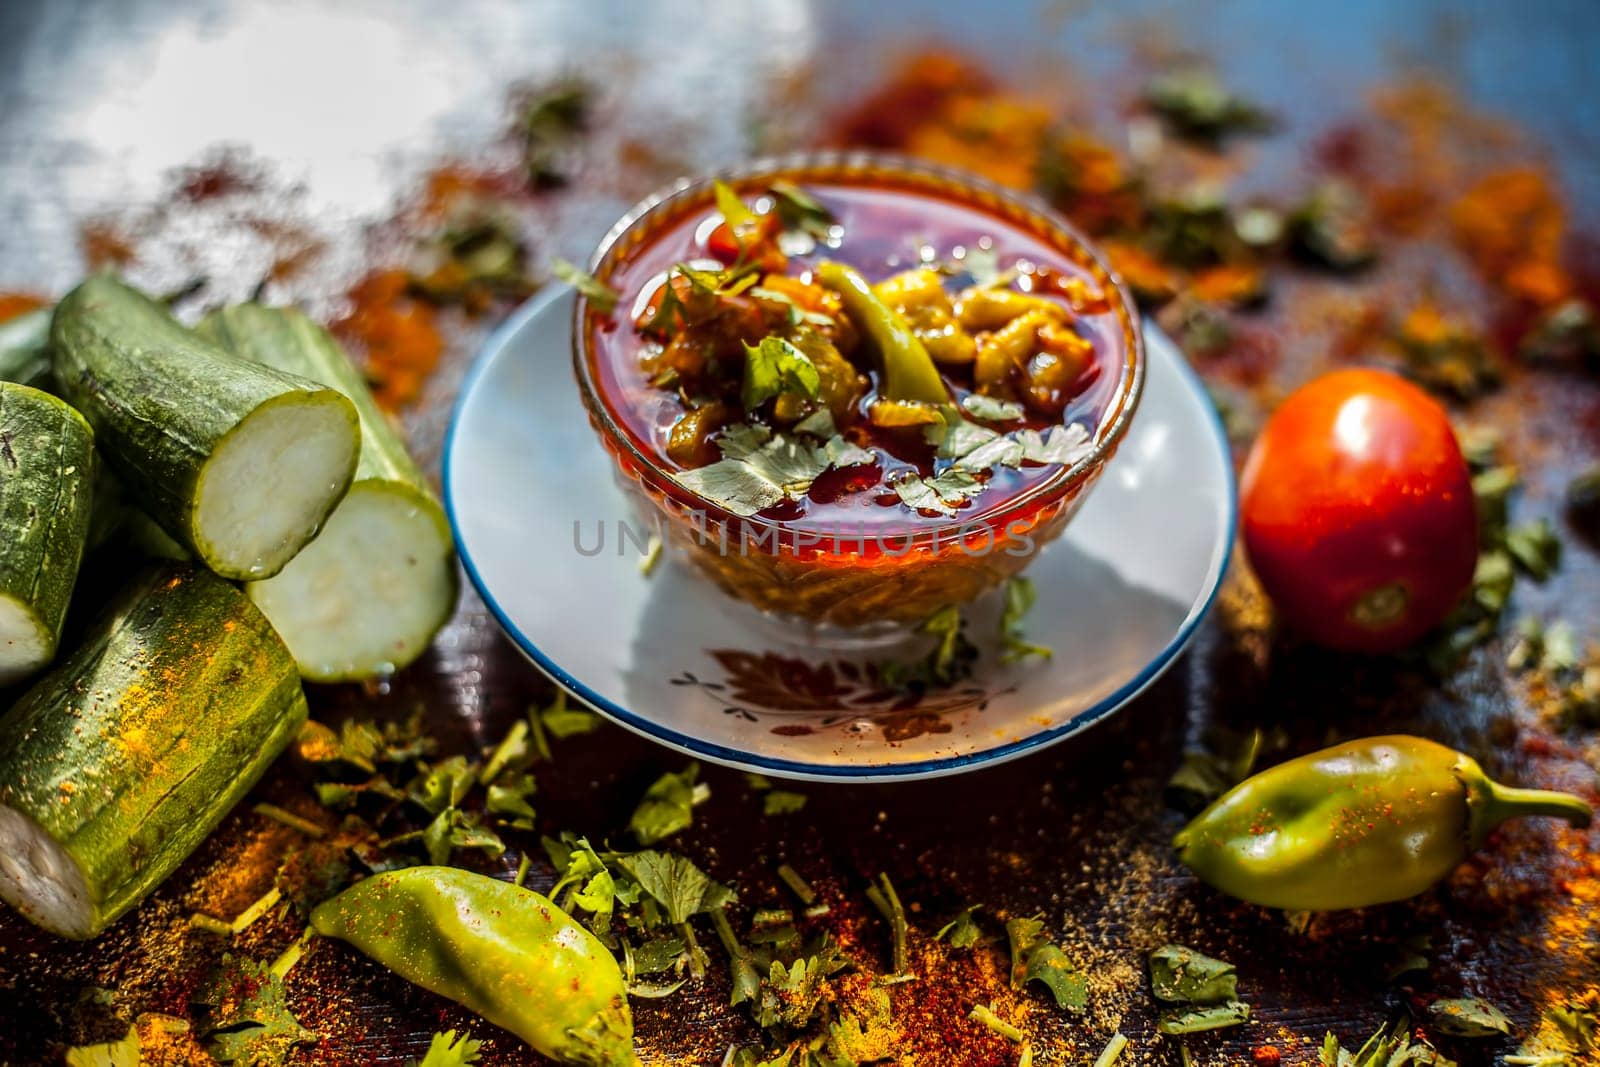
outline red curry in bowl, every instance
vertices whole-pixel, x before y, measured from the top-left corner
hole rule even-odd
[[[1046,209],[973,178],[882,157],[813,156],[756,165],[649,199],[614,228],[598,254],[574,315],[576,368],[591,419],[648,513],[661,515],[664,536],[728,592],[770,612],[841,626],[919,621],[947,604],[964,603],[1016,572],[1065,525],[1127,428],[1142,383],[1143,357],[1132,300],[1079,236]]]

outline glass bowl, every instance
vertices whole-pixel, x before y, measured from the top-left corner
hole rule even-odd
[[[1082,235],[1043,203],[972,175],[895,156],[862,152],[808,152],[758,160],[693,179],[683,179],[645,198],[611,227],[587,267],[597,280],[607,285],[623,263],[687,216],[714,209],[713,182],[719,179],[745,195],[781,178],[802,186],[811,183],[866,184],[938,197],[991,214],[1041,241],[1063,260],[1075,264],[1109,295],[1122,357],[1111,397],[1090,435],[1091,448],[1082,458],[976,517],[907,521],[903,528],[875,524],[870,531],[804,529],[780,519],[735,516],[680,484],[646,441],[637,438],[599,383],[597,334],[605,319],[580,291],[574,304],[572,327],[575,372],[592,425],[615,463],[619,484],[677,557],[734,597],[773,615],[846,631],[899,627],[924,620],[946,605],[965,604],[1023,570],[1042,547],[1062,533],[1115,452],[1136,412],[1145,373],[1145,356],[1138,316],[1131,294]]]

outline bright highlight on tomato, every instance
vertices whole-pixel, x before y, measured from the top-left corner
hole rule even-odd
[[[1477,518],[1468,468],[1444,408],[1422,390],[1394,374],[1367,368],[1328,373],[1293,393],[1273,415],[1252,448],[1241,482],[1243,533],[1250,562],[1285,623],[1319,644],[1348,651],[1387,652],[1405,647],[1442,622],[1470,587],[1478,551]]]

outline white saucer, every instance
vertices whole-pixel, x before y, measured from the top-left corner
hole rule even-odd
[[[1200,382],[1169,338],[1147,325],[1148,375],[1141,406],[1116,456],[1067,532],[1028,567],[1039,598],[1027,621],[1027,639],[1054,648],[1054,658],[1001,667],[995,650],[996,596],[969,612],[969,633],[983,651],[972,679],[916,700],[873,684],[873,665],[907,650],[840,651],[808,644],[807,637],[727,597],[704,580],[667,560],[648,578],[641,574],[639,547],[618,537],[618,521],[639,527],[580,401],[570,364],[571,293],[562,289],[531,300],[492,335],[462,388],[443,453],[445,501],[466,572],[509,636],[538,667],[580,699],[625,727],[709,761],[781,777],[864,781],[932,777],[1001,762],[1069,737],[1126,704],[1171,665],[1196,630],[1225,574],[1237,518],[1232,466],[1223,427]],[[604,551],[587,556],[595,547],[604,521]]]

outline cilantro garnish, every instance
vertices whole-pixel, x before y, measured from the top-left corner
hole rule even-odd
[[[777,336],[768,336],[757,345],[744,344],[746,356],[741,398],[745,411],[753,411],[766,401],[785,393],[794,393],[816,400],[820,387],[820,378],[816,367],[808,356],[793,344]]]
[[[1041,436],[1038,430],[1026,429],[1017,432],[1016,437],[1023,447],[1025,460],[1037,463],[1071,466],[1094,450],[1088,434],[1082,426],[1074,424],[1070,426],[1052,426],[1045,435]]]
[[[1168,944],[1152,952],[1149,961],[1153,994],[1164,1006],[1157,1023],[1159,1032],[1172,1036],[1202,1032],[1241,1024],[1249,1020],[1250,1007],[1237,999],[1237,976],[1233,965],[1204,955],[1188,947]]]
[[[141,1067],[141,1044],[137,1026],[131,1026],[123,1037],[114,1041],[84,1046],[73,1047],[66,1050],[64,1060],[66,1067]]]
[[[1455,1037],[1473,1039],[1505,1036],[1511,1034],[1511,1020],[1493,1004],[1478,998],[1439,999],[1427,1007],[1433,1025],[1440,1033]]]
[[[981,936],[981,932],[974,919],[974,913],[980,909],[981,905],[974,904],[966,907],[959,912],[933,935],[935,941],[947,940],[951,947],[960,949],[969,948],[976,944]]]
[[[198,1008],[197,1033],[206,1043],[207,1050],[218,1062],[257,1065],[282,1065],[292,1047],[318,1040],[314,1034],[302,1027],[285,1005],[283,981],[264,963],[225,954],[217,969],[203,981],[193,997],[193,1005]]]
[[[603,314],[607,314],[614,310],[621,298],[620,294],[613,288],[601,282],[589,273],[561,258],[556,258],[551,261],[551,271],[556,277],[570,285],[588,300],[592,306]]]
[[[1231,133],[1257,133],[1270,130],[1273,124],[1271,116],[1260,108],[1225,89],[1211,72],[1195,68],[1170,72],[1153,78],[1144,89],[1144,102],[1180,136],[1215,145]]]
[[[1591,990],[1545,1009],[1536,1032],[1521,1044],[1516,1054],[1503,1057],[1503,1062],[1512,1067],[1574,1067],[1591,1062],[1594,1053],[1600,1050],[1600,994]]]
[[[916,475],[905,475],[890,484],[905,505],[915,510],[928,511],[947,516],[954,516],[960,504],[980,493],[984,485],[972,473],[960,467],[952,467],[941,474],[925,479]]]
[[[1354,1054],[1345,1050],[1331,1031],[1327,1033],[1319,1053],[1319,1063],[1324,1067],[1455,1067],[1454,1062],[1441,1055],[1426,1040],[1413,1039],[1411,1019],[1403,1014],[1378,1029]],[[1505,1062],[1514,1063],[1514,1057],[1506,1057]]]
[[[409,1060],[406,1067],[470,1067],[479,1063],[481,1044],[464,1031],[458,1036],[454,1029],[446,1032],[434,1034],[426,1053],[421,1061]]]
[[[973,661],[977,658],[978,650],[965,636],[964,621],[957,605],[946,605],[918,627],[918,631],[938,638],[937,643],[924,659],[909,663],[889,663],[880,668],[884,683],[897,688],[910,688],[949,685],[970,673]]]
[[[1165,797],[1171,806],[1187,812],[1196,812],[1250,775],[1260,754],[1264,739],[1263,733],[1258,727],[1239,734],[1214,725],[1205,732],[1200,745],[1186,748],[1179,766],[1167,783]]]
[[[1024,577],[1013,577],[1005,582],[1003,589],[1003,606],[999,629],[1002,648],[1001,659],[1002,664],[1012,664],[1033,656],[1050,659],[1054,652],[1048,647],[1026,641],[1023,635],[1023,621],[1038,597],[1031,579]]]
[[[769,188],[774,202],[773,210],[783,224],[786,231],[806,234],[818,241],[827,241],[832,239],[836,219],[832,212],[819,201],[792,183],[781,180],[772,183]]]
[[[1081,1014],[1087,1007],[1087,978],[1065,953],[1044,936],[1042,918],[1013,918],[1006,923],[1011,957],[1010,985],[1019,990],[1029,983],[1038,982],[1046,986],[1059,1007]]]
[[[733,189],[718,178],[713,184],[715,202],[718,210],[737,238],[743,231],[757,222],[756,216]]]
[[[662,774],[647,790],[629,821],[629,828],[642,845],[649,847],[689,827],[693,822],[692,808],[710,798],[710,787],[697,781],[699,766],[692,764],[682,772]]]
[[[789,434],[774,434],[767,428],[752,424],[744,424],[724,430],[716,442],[724,458],[710,465],[676,473],[674,477],[684,486],[735,515],[750,516],[785,499],[797,500],[805,495],[814,479],[830,466],[844,467],[873,462],[873,454],[835,435],[821,448],[814,447]]]
[[[522,110],[521,121],[525,167],[534,186],[547,187],[563,184],[566,180],[566,160],[577,137],[587,126],[591,104],[592,89],[583,82],[569,81],[558,85],[528,101]]]
[[[966,412],[976,418],[987,421],[1002,422],[1019,421],[1024,417],[1023,405],[1014,401],[1008,401],[976,393],[972,393],[962,398],[961,406]]]

